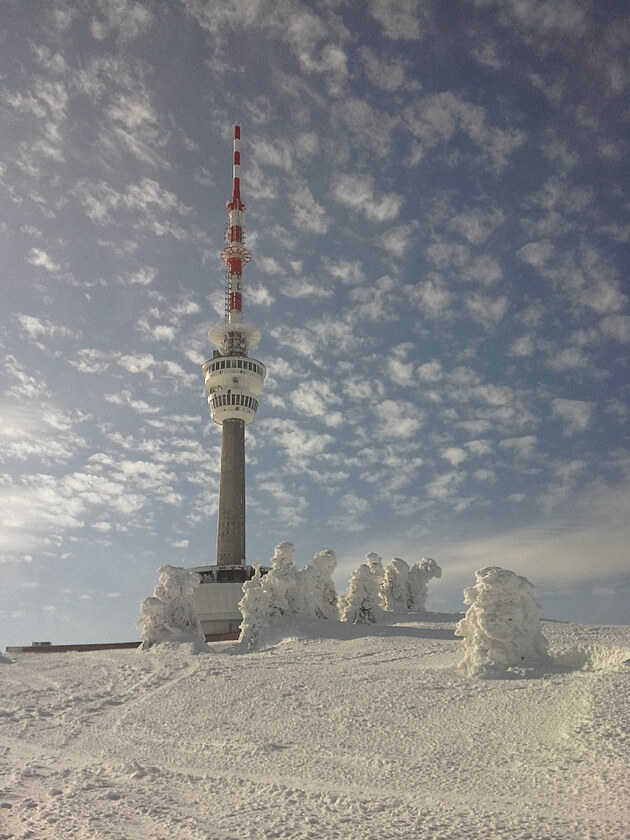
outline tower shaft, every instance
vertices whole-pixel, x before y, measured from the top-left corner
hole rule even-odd
[[[244,421],[231,419],[223,422],[222,429],[221,463],[217,539],[217,566],[242,565],[245,560],[245,427]]]

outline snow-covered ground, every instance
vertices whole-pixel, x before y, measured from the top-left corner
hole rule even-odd
[[[462,672],[463,644],[453,636],[456,616],[410,615],[375,625],[352,625],[322,621],[292,626],[287,637],[269,641],[256,652],[245,652],[233,643],[210,644],[208,653],[194,654],[191,646],[159,646],[150,650],[4,656],[0,661],[0,838],[118,838],[151,840],[297,838],[353,840],[496,838],[511,840],[622,840],[630,835],[630,627],[596,627],[542,622],[552,660],[537,670],[505,673],[501,678],[469,677]]]

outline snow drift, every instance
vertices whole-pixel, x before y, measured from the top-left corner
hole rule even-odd
[[[458,670],[463,642],[453,636],[453,620],[387,613],[378,625],[316,623],[329,635],[284,638],[262,655],[235,649],[235,642],[212,643],[212,654],[194,657],[188,645],[158,645],[149,656],[126,650],[10,656],[13,662],[0,667],[0,837],[45,840],[159,840],[232,840],[251,837],[272,840],[559,840],[620,840],[629,836],[628,737],[630,730],[630,668],[616,662],[630,651],[630,627],[588,627],[555,622],[543,625],[553,649],[598,649],[598,670],[555,668],[480,684]]]

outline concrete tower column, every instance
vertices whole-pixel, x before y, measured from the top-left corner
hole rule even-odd
[[[243,420],[235,419],[226,419],[222,425],[221,463],[217,540],[217,566],[244,565],[246,555],[245,550],[245,424]]]

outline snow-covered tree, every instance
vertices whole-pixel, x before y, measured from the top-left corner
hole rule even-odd
[[[358,624],[373,623],[377,621],[382,612],[379,602],[378,578],[371,571],[367,564],[361,564],[353,573],[350,580],[348,592],[340,600],[340,617],[342,621]]]
[[[424,613],[428,591],[427,585],[429,580],[433,578],[440,578],[442,573],[440,566],[431,558],[424,557],[412,566],[409,572],[408,587],[408,609]]]
[[[270,617],[288,615],[295,615],[299,612],[300,602],[300,594],[298,590],[298,575],[294,563],[294,545],[289,542],[282,542],[275,547],[273,556],[271,560],[271,570],[263,577],[262,585],[269,598],[269,605]]]
[[[250,649],[256,648],[263,630],[285,618],[298,615],[303,608],[302,594],[299,585],[300,578],[294,564],[294,546],[289,542],[283,542],[275,547],[270,570],[266,575],[261,576],[258,566],[253,578],[243,584],[244,595],[238,605],[243,618],[240,628],[239,641]]]
[[[200,582],[199,576],[195,573],[183,568],[164,565],[159,568],[159,580],[152,597],[145,598],[141,604],[141,613],[136,625],[141,631],[141,648],[145,650],[155,645],[166,642],[188,642],[194,644],[197,649],[206,649],[205,638],[200,626],[199,620],[193,606],[193,591]]]
[[[460,667],[470,675],[479,675],[496,670],[506,670],[511,667],[528,666],[545,659],[547,654],[547,641],[541,632],[540,623],[542,611],[535,599],[533,586],[527,579],[511,571],[495,567],[487,567],[475,572],[476,584],[464,591],[464,602],[470,606],[464,618],[457,624],[455,634],[464,638],[464,661]]]
[[[405,561],[399,558],[394,558],[385,567],[384,574],[380,582],[380,596],[384,607],[387,611],[406,612],[408,607],[409,566]]]
[[[243,584],[243,597],[238,605],[242,616],[239,641],[249,649],[254,649],[257,645],[262,630],[267,627],[271,620],[270,609],[270,597],[263,587],[263,579],[260,573],[260,567],[256,565],[254,577]]]
[[[384,576],[384,568],[381,556],[374,552],[369,552],[366,556],[366,562],[369,567],[371,572],[376,575],[380,585],[381,578]]]
[[[316,617],[323,619],[338,619],[338,598],[335,585],[332,576],[336,566],[336,553],[328,548],[315,554],[312,563],[306,570],[305,580],[308,581],[306,591],[304,595],[308,611]]]

